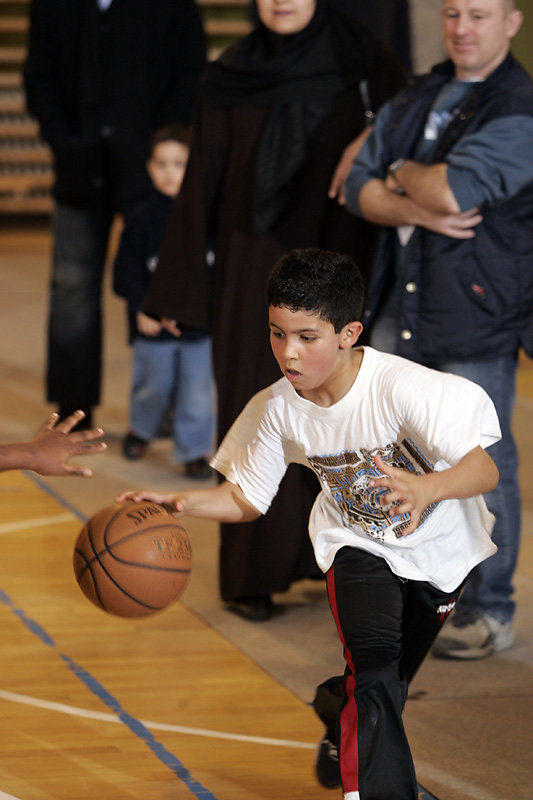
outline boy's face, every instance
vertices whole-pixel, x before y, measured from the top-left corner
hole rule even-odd
[[[350,351],[360,334],[363,326],[357,322],[348,325],[336,334],[332,324],[322,319],[319,315],[303,310],[294,311],[285,306],[269,306],[270,339],[272,350],[282,372],[300,395],[307,399],[322,405],[320,398],[323,392],[327,392],[335,385],[347,363],[347,359],[343,357],[346,351]]]
[[[158,191],[170,197],[175,197],[179,192],[183,179],[190,149],[185,144],[170,140],[156,144],[151,157],[147,163],[147,169],[154,186]]]

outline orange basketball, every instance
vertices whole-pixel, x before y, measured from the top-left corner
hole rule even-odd
[[[114,504],[100,510],[84,525],[77,539],[73,556],[73,563],[76,580],[85,596],[98,607],[109,613],[124,617],[140,617],[152,614],[166,607],[181,596],[188,583],[192,562],[191,544],[187,533],[177,520],[160,505],[148,501],[137,503],[127,501]]]

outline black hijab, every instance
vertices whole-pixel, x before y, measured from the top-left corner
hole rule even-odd
[[[304,163],[310,140],[318,125],[331,110],[334,98],[347,88],[364,80],[366,73],[367,53],[375,48],[375,40],[353,14],[337,6],[336,0],[316,0],[316,9],[312,19],[305,28],[294,34],[282,35],[271,32],[255,15],[257,22],[253,31],[223,53],[218,60],[208,65],[201,90],[201,103],[216,107],[253,106],[270,108],[258,147],[254,171],[252,203],[252,227],[257,233],[269,230],[279,217],[290,197],[292,179]]]

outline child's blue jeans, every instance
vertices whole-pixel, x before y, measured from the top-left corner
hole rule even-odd
[[[211,360],[211,338],[207,336],[193,340],[153,340],[138,338],[134,343],[133,379],[131,392],[130,429],[135,435],[148,442],[155,438],[163,425],[169,408],[173,410],[173,455],[176,462],[189,462],[210,454],[213,447],[214,413],[214,393]]]

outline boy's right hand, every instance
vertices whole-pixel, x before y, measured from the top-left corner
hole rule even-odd
[[[181,498],[173,494],[164,494],[148,490],[135,490],[122,493],[115,498],[115,502],[122,502],[126,501],[139,502],[147,501],[156,503],[164,507],[168,512],[178,516],[184,512],[186,505],[185,498]]]

